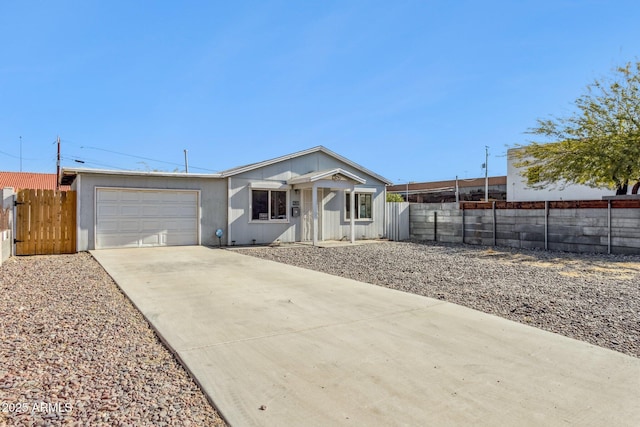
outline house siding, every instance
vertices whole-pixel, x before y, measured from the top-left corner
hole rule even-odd
[[[108,175],[103,174],[85,173],[79,175],[73,184],[72,189],[77,191],[79,199],[78,204],[81,208],[77,216],[78,238],[78,251],[95,250],[95,220],[96,216],[95,207],[95,201],[96,187],[111,187],[136,189],[187,190],[200,190],[200,237],[202,245],[218,245],[218,239],[215,235],[215,231],[219,228],[226,230],[221,243],[226,244],[227,204],[227,190],[225,180],[216,178],[163,177],[145,176]]]
[[[302,239],[302,214],[296,218],[291,217],[291,201],[298,201],[302,210],[302,190],[297,192],[292,189],[288,190],[289,196],[288,213],[289,223],[265,223],[251,222],[249,204],[251,191],[250,182],[259,181],[285,185],[288,180],[310,172],[340,168],[355,174],[365,179],[367,184],[356,186],[375,190],[373,197],[373,221],[355,221],[355,235],[357,239],[367,239],[378,238],[384,235],[385,195],[385,183],[333,157],[321,152],[317,152],[289,159],[267,166],[235,175],[229,178],[229,228],[230,241],[234,241],[237,245],[256,244],[272,243],[278,240],[282,242],[294,242]],[[344,215],[344,192],[324,189],[317,194],[323,203],[322,223],[320,227],[322,231],[320,238],[326,240],[341,239],[350,235],[349,224]]]

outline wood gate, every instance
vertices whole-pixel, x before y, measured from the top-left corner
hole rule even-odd
[[[30,255],[67,254],[76,252],[76,191],[38,190],[20,190],[16,196],[16,255]]]

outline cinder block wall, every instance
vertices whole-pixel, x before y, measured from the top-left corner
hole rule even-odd
[[[478,203],[414,204],[410,205],[410,239],[479,245],[545,249],[578,252],[640,254],[640,200],[622,201],[613,200],[609,209],[608,201],[567,202],[514,202]]]

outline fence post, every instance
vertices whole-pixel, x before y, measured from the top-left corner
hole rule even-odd
[[[496,246],[496,221],[496,203],[494,200],[492,203],[492,213],[493,219],[492,217],[493,223],[493,246]]]
[[[544,228],[545,250],[548,250],[548,226],[549,206],[549,201],[545,201],[545,209],[544,224]]]
[[[608,203],[608,250],[608,254],[611,254],[611,250],[612,250],[611,246],[612,224],[612,209],[611,211],[612,206],[612,202],[609,198]]]
[[[461,214],[462,234],[462,244],[466,243],[465,242],[465,219],[464,206],[464,202],[461,202]]]
[[[437,241],[437,211],[434,211],[434,241]]]

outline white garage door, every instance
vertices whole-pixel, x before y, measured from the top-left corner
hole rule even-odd
[[[96,249],[128,247],[140,247],[186,245],[198,245],[198,201],[199,195],[198,191],[186,190],[156,190],[97,188],[96,193]]]

